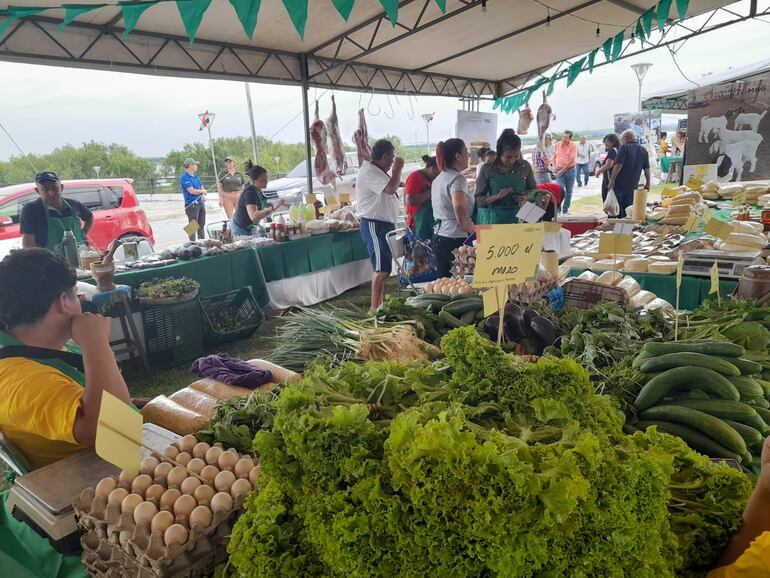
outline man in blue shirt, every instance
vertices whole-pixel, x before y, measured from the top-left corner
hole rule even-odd
[[[634,129],[628,129],[622,133],[620,140],[621,144],[615,160],[608,188],[613,189],[617,198],[620,208],[619,218],[626,218],[626,208],[633,205],[634,193],[638,187],[640,178],[643,170],[645,177],[645,190],[649,192],[650,186],[650,169],[649,158],[647,150],[637,142],[637,135]]]
[[[200,178],[197,174],[198,168],[198,162],[190,158],[184,160],[185,173],[184,171],[180,178],[180,185],[184,197],[185,207],[185,212],[188,218],[188,223],[194,220],[198,223],[198,239],[205,239],[205,220],[206,216],[205,203],[205,196],[207,191],[202,185]],[[194,241],[196,237],[194,233],[189,236],[190,241]]]

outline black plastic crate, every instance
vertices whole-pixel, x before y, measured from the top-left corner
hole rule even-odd
[[[205,341],[209,344],[215,344],[233,341],[250,337],[264,320],[265,316],[255,299],[250,285],[240,289],[217,295],[199,298],[200,306],[206,325]],[[221,327],[222,322],[237,321],[238,328],[226,330]]]
[[[204,346],[204,326],[199,303],[194,300],[186,303],[162,306],[142,306],[142,315],[145,346],[151,366],[158,367],[175,367],[188,364],[205,355]]]

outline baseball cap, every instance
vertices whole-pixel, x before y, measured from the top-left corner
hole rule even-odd
[[[186,158],[183,162],[184,167],[186,168],[192,165],[198,165],[199,163],[195,160],[191,158]]]
[[[60,182],[59,177],[54,172],[50,171],[43,171],[36,174],[35,182],[39,184],[45,181],[49,181]]]
[[[234,157],[230,156],[225,157],[225,162],[230,161],[235,161]]]

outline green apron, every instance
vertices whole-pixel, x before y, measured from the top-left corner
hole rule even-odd
[[[63,254],[62,242],[64,237],[65,230],[71,230],[78,244],[87,243],[87,240],[82,230],[79,217],[75,216],[73,211],[66,199],[62,199],[65,206],[69,208],[73,215],[68,217],[52,218],[50,216],[48,207],[43,201],[43,206],[46,218],[47,226],[47,239],[46,248],[56,253]]]
[[[490,181],[490,186],[489,195],[496,195],[501,189],[510,188],[514,191],[509,195],[490,206],[486,207],[478,207],[477,212],[477,224],[516,224],[517,220],[516,215],[520,209],[520,203],[513,197],[524,192],[525,188],[525,184],[522,178],[516,174],[495,174]]]
[[[417,213],[414,214],[413,219],[413,231],[419,240],[429,240],[432,238],[434,229],[435,221],[433,215],[432,204],[430,200],[423,203]]]

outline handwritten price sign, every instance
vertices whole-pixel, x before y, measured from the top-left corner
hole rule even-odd
[[[521,283],[535,276],[540,258],[544,236],[543,222],[536,224],[500,225],[477,226],[477,258],[473,284],[474,287],[488,287]]]

